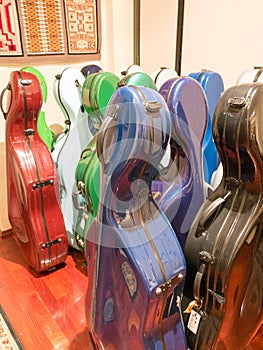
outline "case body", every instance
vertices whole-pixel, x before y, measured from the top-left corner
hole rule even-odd
[[[216,72],[203,69],[199,72],[188,74],[193,78],[199,81],[205,93],[207,99],[208,107],[208,118],[207,129],[204,138],[203,145],[203,149],[204,177],[206,182],[210,184],[212,175],[216,170],[221,161],[214,142],[212,130],[212,126],[214,114],[215,109],[221,95],[224,90],[224,85],[223,80],[220,74]]]
[[[219,186],[205,202],[196,217],[188,236],[185,249],[188,272],[184,299],[193,300],[192,306],[195,317],[200,318],[200,323],[194,332],[187,327],[187,335],[190,349],[245,349],[258,330],[262,323],[263,311],[263,265],[262,192],[263,184],[262,180],[263,168],[262,158],[263,152],[262,134],[263,130],[263,83],[248,83],[234,86],[226,90],[221,97],[215,111],[213,123],[214,138],[223,166],[223,177]]]
[[[180,304],[186,271],[183,253],[176,236],[169,222],[152,197],[151,184],[156,175],[157,169],[170,139],[170,118],[166,104],[161,95],[151,88],[131,86],[125,86],[119,88],[114,94],[107,108],[106,115],[97,139],[97,151],[101,166],[100,199],[97,215],[88,232],[87,239],[87,257],[88,273],[90,278],[86,298],[86,310],[88,329],[98,349],[128,350],[133,349],[143,350],[148,349],[187,349],[180,309]]]
[[[65,262],[67,254],[68,242],[59,201],[59,185],[54,163],[49,150],[39,135],[37,129],[37,120],[42,104],[42,98],[40,85],[36,76],[30,73],[21,71],[15,71],[11,73],[7,90],[9,91],[8,111],[6,115],[6,147],[7,169],[8,214],[11,225],[18,238],[29,265],[35,272],[39,273]]]

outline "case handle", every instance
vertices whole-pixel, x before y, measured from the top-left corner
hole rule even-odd
[[[220,197],[218,198],[214,201],[204,210],[203,210],[201,215],[200,216],[196,231],[195,236],[198,237],[203,233],[205,229],[205,225],[207,221],[212,215],[219,207],[221,205],[224,203],[231,193],[230,190],[224,197]]]
[[[6,120],[8,112],[9,112],[11,105],[10,103],[8,110],[5,113],[3,106],[3,101],[4,95],[7,90],[10,90],[12,94],[11,85],[9,82],[8,84],[2,91],[0,97],[0,108],[3,114],[5,120]]]

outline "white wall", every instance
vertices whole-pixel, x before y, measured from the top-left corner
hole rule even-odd
[[[263,23],[262,19],[263,7],[263,1],[259,0],[193,0],[185,0],[185,7],[184,30],[182,60],[182,74],[186,75],[190,73],[204,68],[216,71],[222,75],[226,88],[235,84],[240,74],[247,69],[252,69],[254,65],[263,65],[263,47],[262,43]]]
[[[149,73],[149,74],[157,70],[162,66],[166,66],[170,68],[174,69],[175,65],[176,36],[177,22],[177,16],[178,0],[165,0],[161,1],[151,0],[141,0],[141,49],[140,47],[141,55],[141,65],[145,72]]]

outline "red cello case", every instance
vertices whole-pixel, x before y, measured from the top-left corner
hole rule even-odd
[[[59,203],[59,186],[54,163],[50,151],[40,137],[37,131],[37,119],[42,103],[42,98],[40,85],[36,76],[30,73],[21,71],[13,71],[10,76],[9,83],[2,93],[1,98],[1,107],[4,93],[8,91],[7,104],[7,110],[4,114],[6,121],[6,150],[7,172],[8,212],[10,222],[25,255],[29,266],[37,273],[46,271],[65,262],[68,246],[68,242],[63,219]]]
[[[185,250],[188,272],[184,293],[185,297],[193,300],[189,305],[188,310],[190,314],[187,329],[188,346],[193,350],[208,350],[245,349],[256,334],[262,324],[263,316],[263,222],[263,115],[262,111],[263,91],[263,84],[255,82],[234,86],[226,90],[221,97],[216,108],[213,123],[213,131],[215,142],[221,158],[223,167],[223,177],[219,186],[205,202],[197,215],[189,233],[186,243]]]

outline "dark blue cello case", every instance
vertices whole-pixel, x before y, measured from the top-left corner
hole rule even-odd
[[[153,183],[153,190],[158,204],[165,213],[172,225],[180,242],[183,249],[188,232],[196,214],[203,203],[207,195],[207,187],[204,181],[203,172],[203,161],[202,144],[207,124],[207,101],[203,90],[198,82],[190,77],[179,77],[170,79],[161,86],[160,91],[166,102],[169,109],[172,127],[170,144],[171,148],[171,162],[168,172]]]
[[[123,350],[164,349],[187,349],[180,307],[181,296],[186,272],[184,257],[178,240],[167,218],[154,201],[151,190],[151,184],[158,172],[157,168],[168,144],[170,136],[170,119],[168,109],[162,96],[151,88],[131,86],[124,86],[115,91],[106,110],[104,121],[97,137],[97,151],[101,166],[101,183],[98,213],[88,232],[86,249],[89,281],[86,302],[87,325],[93,341],[99,349]]]
[[[206,201],[198,213],[189,233],[185,248],[188,271],[184,294],[184,302],[192,301],[186,311],[191,313],[187,322],[187,335],[190,348],[206,350],[217,349],[245,349],[256,333],[262,323],[263,309],[263,225],[262,217],[263,209],[263,161],[263,115],[262,111],[263,91],[263,83],[249,83],[234,86],[226,90],[221,97],[215,111],[213,126],[214,139],[223,165],[223,177],[219,186]]]

